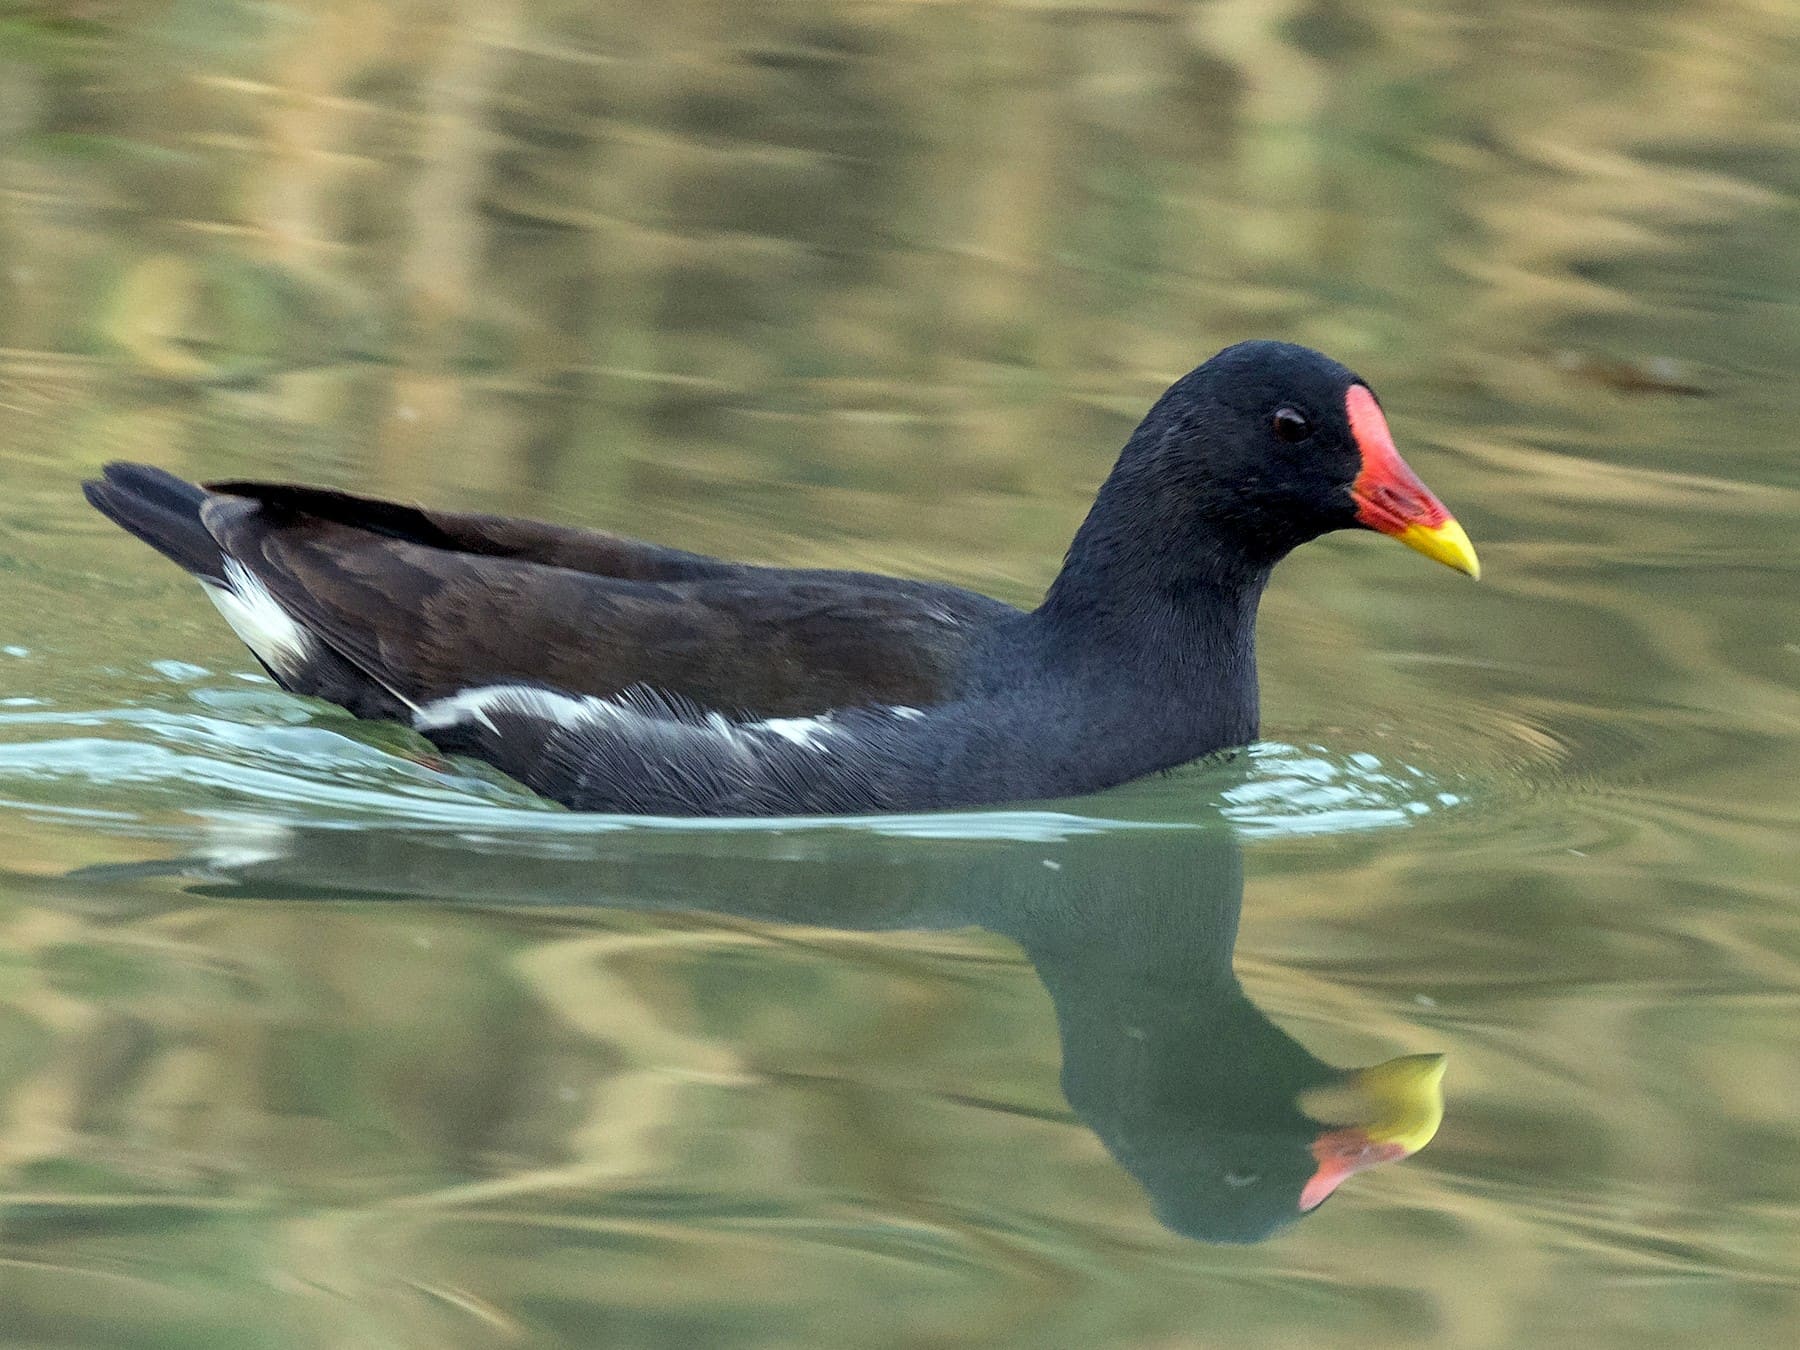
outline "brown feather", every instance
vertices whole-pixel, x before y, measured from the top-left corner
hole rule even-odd
[[[645,685],[733,715],[798,716],[871,704],[931,705],[946,697],[979,624],[1007,606],[954,588],[857,573],[778,569],[729,563],[608,535],[487,517],[444,515],[316,490],[233,483],[219,486],[203,508],[204,522],[226,551],[250,569],[297,621],[374,681],[417,704],[485,683],[530,682],[603,697]]]

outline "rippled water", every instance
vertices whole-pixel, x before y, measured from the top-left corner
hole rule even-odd
[[[1800,55],[1782,6],[1250,0],[1129,5],[328,4],[0,7],[0,1340],[23,1345],[1788,1345],[1800,1320],[1799,592],[1800,426]],[[1086,800],[914,817],[739,823],[575,817],[396,728],[361,724],[267,685],[187,580],[84,508],[78,479],[120,455],[200,476],[277,476],[593,524],[710,552],[943,577],[1029,603],[1136,417],[1167,381],[1224,342],[1258,334],[1324,346],[1379,388],[1403,450],[1470,529],[1488,570],[1478,587],[1374,537],[1328,539],[1283,564],[1263,610],[1264,744]],[[1345,1067],[1443,1052],[1444,1124],[1419,1154],[1357,1175],[1305,1216],[1294,1202],[1315,1128],[1293,1105]]]

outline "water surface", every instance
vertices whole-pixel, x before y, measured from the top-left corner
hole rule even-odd
[[[1800,53],[1780,6],[1264,0],[1100,5],[382,3],[183,3],[0,10],[0,1340],[29,1345],[1555,1345],[1787,1345],[1800,1318],[1800,926],[1797,922],[1800,426]],[[709,552],[941,577],[1030,604],[1135,419],[1167,382],[1222,344],[1253,335],[1321,345],[1379,388],[1402,449],[1469,527],[1487,570],[1479,587],[1373,536],[1331,538],[1282,565],[1262,612],[1265,742],[1250,753],[1079,801],[935,816],[743,825],[572,817],[392,727],[367,726],[268,686],[188,580],[85,508],[77,481],[120,455],[201,477],[275,476],[596,525]],[[1445,1053],[1445,1122],[1422,1153],[1357,1175],[1304,1218],[1283,1198],[1299,1127],[1270,1104],[1311,1071]]]

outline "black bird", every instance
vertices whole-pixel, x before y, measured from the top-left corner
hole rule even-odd
[[[558,832],[554,851],[531,836],[486,835],[473,847],[428,830],[257,825],[248,832],[223,820],[215,844],[179,859],[85,869],[83,882],[172,874],[188,876],[200,894],[248,899],[388,899],[528,906],[535,912],[611,908],[722,914],[774,923],[850,931],[985,929],[1018,943],[1052,1000],[1061,1044],[1061,1088],[1071,1109],[1144,1189],[1160,1222],[1182,1235],[1208,1242],[1260,1242],[1316,1209],[1349,1177],[1374,1165],[1408,1157],[1431,1140],[1443,1117],[1443,1055],[1406,1055],[1364,1068],[1342,1069],[1320,1059],[1269,1019],[1246,995],[1232,968],[1244,882],[1239,841],[1229,822],[1207,811],[1196,825],[1078,828],[1049,840],[909,838],[826,829]]]
[[[198,577],[227,620],[283,689],[336,702],[359,716],[407,722],[444,749],[485,759],[544,795],[576,809],[675,815],[777,815],[930,809],[1091,793],[1255,738],[1259,725],[1253,622],[1272,567],[1297,545],[1337,528],[1374,528],[1473,576],[1479,565],[1465,533],[1399,457],[1374,394],[1352,371],[1303,346],[1250,341],[1227,349],[1173,384],[1128,440],[1040,607],[1028,612],[957,587],[862,573],[765,567],[717,559],[592,531],[491,516],[430,511],[312,487],[233,481],[199,487],[147,466],[115,463],[84,489],[92,505]]]

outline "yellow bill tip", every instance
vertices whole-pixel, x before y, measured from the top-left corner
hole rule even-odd
[[[1430,558],[1479,580],[1481,573],[1480,563],[1472,544],[1463,528],[1454,518],[1446,518],[1440,525],[1410,524],[1394,535],[1400,542]]]

